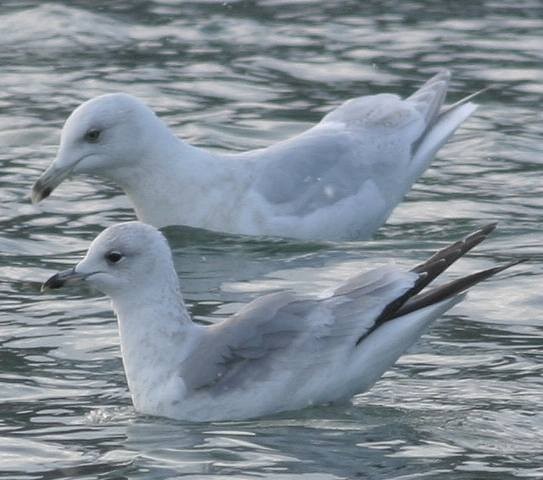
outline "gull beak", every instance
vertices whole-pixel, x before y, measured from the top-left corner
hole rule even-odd
[[[65,167],[59,167],[53,162],[43,173],[34,184],[32,188],[32,193],[31,195],[32,203],[35,204],[48,197],[59,184],[70,175],[73,169],[73,166]]]
[[[78,283],[85,279],[89,275],[77,272],[74,266],[73,268],[58,273],[49,278],[46,282],[42,284],[41,289],[41,293],[49,290],[58,289],[66,285]]]

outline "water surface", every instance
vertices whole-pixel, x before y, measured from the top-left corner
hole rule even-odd
[[[345,479],[484,479],[543,478],[543,334],[541,284],[543,188],[542,176],[543,8],[537,0],[510,2],[351,1],[281,0],[253,1],[151,1],[41,2],[2,1],[0,65],[0,223],[0,477],[12,479],[149,479],[194,478]],[[281,240],[249,239],[181,228],[167,228],[188,305],[198,322],[216,322],[260,294],[287,287],[303,293],[327,287],[359,271],[391,262],[408,267],[485,222],[499,220],[499,231],[452,271],[453,276],[506,259],[528,256],[530,261],[473,290],[468,300],[441,319],[370,392],[356,397],[352,405],[315,408],[259,420],[196,425],[135,415],[131,406],[121,363],[116,326],[106,298],[78,289],[41,296],[39,284],[54,272],[72,265],[105,226],[135,218],[126,200],[116,188],[101,181],[79,178],[65,184],[38,208],[27,199],[33,182],[54,157],[63,121],[78,103],[105,92],[125,91],[143,98],[183,139],[212,150],[231,151],[260,147],[300,132],[348,97],[385,91],[407,95],[441,67],[452,69],[451,102],[488,85],[493,88],[479,97],[480,108],[450,142],[372,242],[314,244]]]

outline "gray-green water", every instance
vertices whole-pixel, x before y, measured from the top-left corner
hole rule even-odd
[[[543,200],[542,142],[543,52],[543,8],[538,0],[453,2],[316,0],[48,2],[6,0],[0,4],[0,306],[0,477],[12,479],[150,479],[195,478],[344,479],[488,479],[543,478],[543,335],[541,280]],[[480,97],[481,108],[447,146],[372,243],[317,244],[238,238],[176,228],[168,229],[188,304],[197,320],[213,323],[259,294],[281,287],[304,291],[329,286],[355,272],[389,262],[409,266],[428,255],[430,251],[490,220],[501,222],[495,236],[454,269],[458,275],[505,258],[529,256],[531,261],[474,290],[466,301],[438,322],[369,393],[356,397],[352,406],[322,407],[254,421],[196,425],[137,416],[131,407],[121,362],[115,322],[106,299],[81,290],[41,296],[38,285],[53,272],[71,265],[105,226],[134,217],[119,190],[94,180],[78,179],[64,185],[39,208],[29,205],[30,185],[55,155],[60,127],[71,110],[82,101],[102,93],[121,90],[143,97],[184,139],[212,149],[239,150],[263,146],[300,131],[347,97],[383,91],[410,93],[441,66],[453,70],[452,100],[492,84],[493,89]]]

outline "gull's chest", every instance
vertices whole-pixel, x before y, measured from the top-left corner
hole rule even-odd
[[[179,375],[171,371],[162,371],[152,368],[148,368],[143,371],[140,371],[138,377],[132,380],[128,377],[129,388],[131,393],[134,406],[138,412],[151,415],[167,416],[171,416],[171,412],[178,409],[185,398],[186,388],[184,383]]]

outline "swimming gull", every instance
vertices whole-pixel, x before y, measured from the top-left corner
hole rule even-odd
[[[122,93],[104,95],[83,103],[68,118],[63,128],[58,156],[33,186],[32,199],[35,204],[45,198],[68,176],[81,173],[105,178],[119,185],[129,197],[139,220],[157,227],[183,225],[236,234],[290,237],[311,240],[367,239],[382,225],[413,184],[426,169],[437,151],[477,106],[470,101],[472,95],[449,107],[443,107],[450,76],[449,71],[442,71],[429,80],[416,92],[404,100],[393,94],[381,94],[351,99],[329,113],[315,126],[294,137],[266,148],[235,154],[214,153],[192,146],[177,138],[152,110],[132,96]]]
[[[196,421],[246,419],[313,405],[344,400],[370,388],[401,354],[415,342],[430,323],[461,300],[469,287],[519,262],[512,262],[468,275],[432,289],[424,288],[455,261],[480,242],[494,229],[494,224],[485,227],[433,255],[429,260],[408,271],[393,267],[385,267],[355,276],[331,290],[315,296],[299,296],[288,292],[272,293],[252,301],[231,317],[210,327],[193,323],[182,299],[179,283],[166,239],[153,227],[137,221],[110,226],[93,241],[86,255],[74,268],[56,274],[44,283],[43,290],[56,289],[68,284],[84,282],[107,294],[117,315],[124,368],[135,409],[144,414]]]

